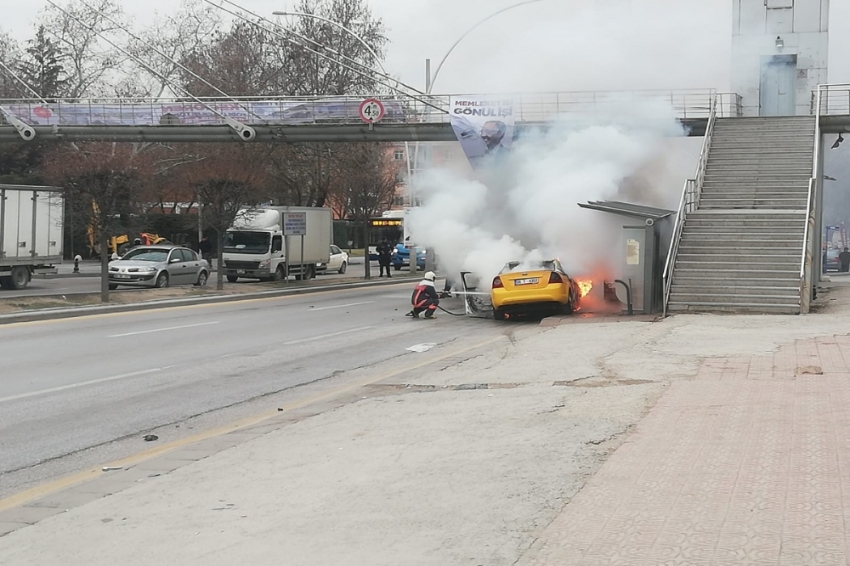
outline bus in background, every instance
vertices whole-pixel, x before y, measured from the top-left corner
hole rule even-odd
[[[406,221],[408,210],[404,210],[393,210],[384,212],[381,217],[374,218],[370,219],[369,242],[368,246],[370,259],[374,261],[378,260],[376,248],[385,238],[392,247],[401,244],[406,247],[410,244],[410,236],[407,230]]]

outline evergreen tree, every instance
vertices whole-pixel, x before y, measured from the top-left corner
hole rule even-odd
[[[64,55],[61,50],[47,35],[44,26],[40,26],[37,31],[35,37],[28,41],[28,46],[25,51],[25,56],[20,68],[22,78],[43,98],[55,98],[63,95],[66,83],[64,66],[62,62]]]

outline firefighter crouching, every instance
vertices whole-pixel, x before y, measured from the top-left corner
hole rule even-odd
[[[435,287],[435,283],[436,276],[434,272],[427,272],[424,277],[424,280],[419,283],[414,290],[411,299],[413,308],[408,315],[418,319],[421,313],[425,312],[425,318],[434,318],[435,313],[439,303],[439,298]]]

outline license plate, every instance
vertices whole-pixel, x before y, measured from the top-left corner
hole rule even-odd
[[[515,286],[528,285],[535,284],[539,283],[539,278],[531,278],[527,279],[519,279],[514,281]]]
[[[245,270],[238,270],[235,272],[239,275],[243,275],[245,274]]]
[[[128,279],[131,277],[128,275],[118,274],[113,276],[116,278],[119,279]]]

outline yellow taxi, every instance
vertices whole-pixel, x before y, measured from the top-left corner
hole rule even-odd
[[[517,315],[544,313],[569,314],[578,309],[582,294],[577,283],[568,276],[558,260],[549,260],[535,263],[531,265],[518,262],[509,262],[492,282],[491,298],[495,320],[505,320]]]

